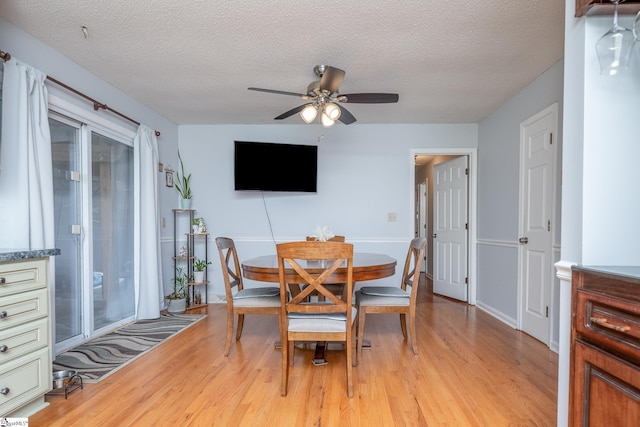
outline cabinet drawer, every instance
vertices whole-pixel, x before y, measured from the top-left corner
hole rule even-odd
[[[49,322],[47,318],[43,318],[38,320],[3,330],[0,331],[0,364],[16,358],[42,347],[47,346],[49,342],[48,327]]]
[[[46,287],[48,278],[47,275],[47,261],[43,259],[39,260],[19,261],[8,263],[0,264],[0,296],[8,295],[40,288]]]
[[[51,363],[48,348],[44,348],[1,365],[0,368],[0,417],[3,417],[14,410],[51,390],[52,386],[52,382]]]
[[[47,288],[3,297],[0,298],[0,330],[42,317],[47,316],[49,311],[48,302],[48,290]]]
[[[580,289],[577,293],[576,320],[576,333],[585,340],[607,346],[617,353],[622,353],[640,362],[640,307],[624,300],[607,297]]]

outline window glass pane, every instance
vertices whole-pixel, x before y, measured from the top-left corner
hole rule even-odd
[[[93,299],[94,303],[94,330],[134,315],[133,251],[134,241],[133,229],[134,199],[133,184],[133,148],[117,141],[92,132],[91,141],[92,165],[92,176],[91,189],[92,195],[93,257],[94,277],[99,284],[94,287]]]
[[[55,267],[55,320],[56,344],[81,335],[83,331],[82,316],[81,253],[80,233],[72,233],[72,226],[81,224],[80,215],[81,204],[80,200],[79,163],[79,128],[70,125],[50,118],[49,122],[51,134],[52,148],[54,199],[54,221],[55,247],[60,249],[60,255],[52,257]]]

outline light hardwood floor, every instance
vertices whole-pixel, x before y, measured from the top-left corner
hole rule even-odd
[[[296,349],[294,367],[290,369],[289,392],[285,398],[280,396],[280,351],[273,348],[278,336],[276,317],[264,315],[246,316],[242,341],[233,343],[228,359],[223,356],[225,332],[225,305],[211,305],[201,311],[208,312],[208,317],[97,384],[88,384],[65,399],[61,396],[46,397],[51,405],[28,419],[31,426],[403,426],[554,426],[556,422],[557,355],[540,342],[505,325],[477,308],[432,295],[429,282],[419,289],[418,322],[419,357],[403,340],[397,315],[372,315],[367,318],[365,337],[372,341],[372,350],[366,350],[354,371],[354,398],[347,398],[343,350],[330,350],[327,355],[328,365],[316,367],[311,364],[313,349]]]

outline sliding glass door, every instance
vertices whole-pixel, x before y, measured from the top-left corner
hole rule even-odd
[[[95,329],[103,328],[134,315],[133,250],[134,245],[133,236],[133,207],[133,148],[110,138],[91,132],[91,169],[92,173],[91,186],[93,234],[93,257],[94,279],[93,300],[94,309],[93,316]]]
[[[134,203],[133,150],[132,141],[106,129],[52,113],[50,119],[52,141],[55,223],[55,245],[62,253],[54,258],[55,279],[53,293],[55,300],[54,311],[56,352],[60,352],[96,335],[107,331],[132,320],[134,315],[133,249],[134,245]]]
[[[81,264],[82,257],[81,236],[81,214],[80,151],[80,124],[61,117],[49,120],[51,135],[53,169],[55,246],[60,249],[60,255],[53,257],[55,273],[55,308],[56,338],[57,342],[69,342],[80,341],[83,336],[83,326]]]

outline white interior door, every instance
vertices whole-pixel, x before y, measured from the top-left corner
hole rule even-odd
[[[468,301],[468,277],[467,273],[468,263],[468,159],[466,155],[434,166],[434,212],[433,279],[434,293],[463,301]]]
[[[554,197],[553,193],[554,183],[555,146],[553,139],[557,121],[557,107],[555,104],[522,123],[521,127],[520,204],[519,289],[520,298],[519,305],[520,329],[548,345],[550,330],[549,312],[550,290],[553,279],[552,226]]]

